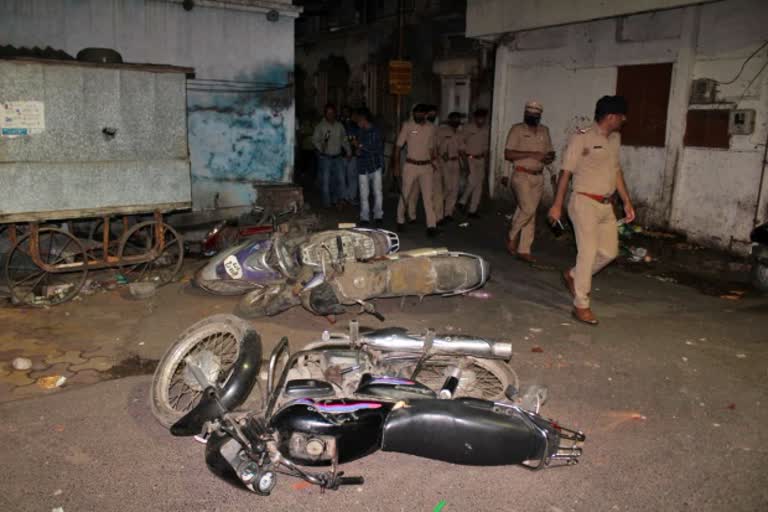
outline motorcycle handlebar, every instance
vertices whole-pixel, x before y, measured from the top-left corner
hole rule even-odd
[[[337,480],[338,485],[342,486],[343,485],[364,485],[364,477],[339,477]]]

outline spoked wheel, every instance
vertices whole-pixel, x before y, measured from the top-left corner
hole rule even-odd
[[[203,392],[203,388],[195,377],[190,367],[194,365],[200,369],[210,384],[224,384],[230,375],[232,367],[239,354],[240,344],[249,327],[248,323],[231,315],[214,315],[195,324],[181,334],[160,361],[154,375],[150,392],[150,402],[153,415],[164,426],[169,427],[198,404]]]
[[[89,223],[88,232],[87,249],[92,254],[94,259],[105,259],[106,256],[114,257],[118,256],[120,245],[120,241],[125,231],[123,222],[118,220],[109,222],[109,242],[107,255],[104,254],[103,241],[105,226],[104,219],[99,219]]]
[[[126,279],[131,282],[140,282],[144,281],[153,282],[159,286],[171,282],[177,275],[180,270],[183,259],[183,241],[176,231],[164,222],[162,228],[164,243],[156,258],[149,261],[138,263],[132,263],[124,259],[132,257],[139,257],[147,254],[154,248],[160,246],[156,231],[157,221],[149,221],[137,224],[126,232],[121,240],[118,254],[121,272]]]
[[[493,401],[504,400],[507,387],[512,385],[519,390],[519,382],[516,373],[505,363],[501,361],[476,358],[472,357],[453,358],[449,357],[432,357],[423,364],[421,370],[415,377],[417,381],[436,391],[442,387],[449,373],[450,367],[458,367],[462,371],[458,387],[455,393],[455,397],[469,397]]]
[[[86,281],[87,273],[87,256],[82,244],[78,239],[68,232],[57,228],[41,228],[38,232],[38,251],[40,258],[44,263],[61,268],[64,272],[49,272],[37,266],[32,258],[32,234],[27,234],[18,240],[7,257],[5,267],[6,277],[13,301],[18,304],[41,307],[59,304],[70,300],[76,296]]]

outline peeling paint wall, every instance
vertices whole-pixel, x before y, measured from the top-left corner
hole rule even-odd
[[[195,79],[187,82],[189,146],[192,169],[193,207],[198,210],[216,207],[246,207],[256,200],[253,182],[289,182],[293,176],[294,118],[293,74],[294,58],[294,19],[289,12],[282,13],[276,22],[269,22],[263,12],[197,6],[188,12],[180,4],[159,0],[8,0],[0,3],[0,43],[18,46],[49,46],[62,49],[73,55],[84,47],[103,47],[117,49],[126,62],[164,63],[195,68]],[[287,11],[292,10],[290,2],[286,2]]]
[[[768,68],[758,74],[768,60],[768,49],[763,49],[746,65],[740,78],[732,84],[718,86],[719,108],[756,109],[756,125],[753,135],[732,135],[729,149],[682,147],[682,139],[688,107],[688,103],[691,79],[711,78],[726,82],[735,76],[745,59],[768,38],[764,22],[768,17],[768,3],[760,0],[728,0],[700,6],[576,24],[517,33],[497,51],[496,82],[494,102],[492,142],[492,168],[496,177],[504,173],[503,147],[507,131],[512,124],[521,120],[524,101],[534,97],[544,104],[543,122],[550,127],[555,148],[561,156],[568,135],[577,126],[591,122],[595,102],[602,94],[615,94],[617,66],[673,62],[672,90],[668,107],[666,147],[622,147],[622,162],[629,187],[642,221],[686,233],[691,238],[705,244],[743,253],[748,249],[747,239],[755,218],[768,219],[768,183],[765,183],[760,206],[758,202],[760,176],[763,171],[762,157],[768,132]]]

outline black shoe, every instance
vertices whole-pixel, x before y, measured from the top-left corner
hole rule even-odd
[[[474,212],[470,212],[468,215],[469,218],[476,218],[474,219],[480,218],[480,215],[478,213]]]
[[[383,219],[375,219],[375,226],[378,228],[382,228],[384,224]]]
[[[439,219],[441,220],[437,221],[436,225],[439,227],[443,226],[445,224],[445,220],[443,219]]]
[[[359,226],[364,227],[366,227],[370,225],[370,222],[367,220],[362,220],[359,222]]]
[[[418,221],[415,219],[409,219],[408,222],[408,224],[414,224]]]
[[[436,229],[438,228],[428,228],[426,233],[427,235],[427,237],[432,238],[436,237],[439,233],[440,232]]]
[[[398,233],[402,233],[406,231],[406,225],[403,223],[397,223],[397,227],[396,230]]]
[[[467,209],[465,205],[460,203],[459,202],[456,206],[459,211],[465,214],[466,214]]]
[[[453,222],[454,219],[453,218],[451,215],[447,215],[449,216],[444,217],[442,221],[442,222],[446,224],[449,223]]]

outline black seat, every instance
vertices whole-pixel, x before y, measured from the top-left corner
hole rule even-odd
[[[540,458],[545,448],[543,436],[538,432],[518,413],[508,415],[494,412],[491,402],[463,400],[442,400],[427,399],[412,401],[404,407],[391,411],[384,426],[382,450],[400,452],[464,465],[509,465]]]

